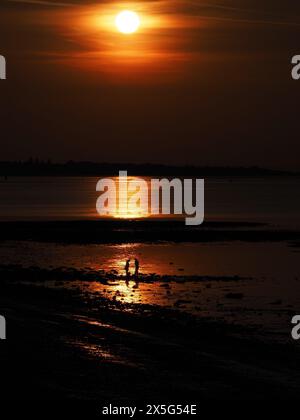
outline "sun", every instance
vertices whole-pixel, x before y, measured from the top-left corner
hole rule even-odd
[[[115,19],[115,23],[117,28],[121,33],[126,34],[130,34],[136,32],[140,25],[140,19],[137,13],[132,11],[126,10],[124,10],[117,15]]]

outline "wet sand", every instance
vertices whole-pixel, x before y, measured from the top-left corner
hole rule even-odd
[[[67,400],[103,403],[162,402],[196,402],[213,399],[232,401],[240,399],[285,399],[296,398],[300,387],[299,342],[292,341],[290,334],[290,320],[300,306],[297,299],[300,281],[296,278],[277,283],[272,279],[259,279],[235,274],[229,275],[186,274],[142,273],[137,284],[132,278],[127,286],[124,276],[115,270],[108,271],[86,267],[47,267],[10,264],[3,256],[0,268],[0,311],[7,319],[7,340],[0,345],[0,358],[3,368],[2,379],[6,385],[2,399],[13,400]],[[296,251],[300,233],[273,229],[266,225],[208,224],[202,229],[187,230],[180,236],[182,228],[178,224],[116,223],[111,224],[79,223],[9,224],[3,225],[3,240],[40,241],[41,250],[55,260],[48,243],[81,243],[127,243],[134,238],[140,243],[162,241],[172,238],[178,243],[188,237],[190,241],[232,241],[262,243],[267,241],[291,246],[291,252]],[[11,252],[22,252],[22,248],[11,248]]]
[[[91,294],[87,292],[83,294],[80,288],[50,288],[41,283],[37,285],[1,280],[0,305],[2,312],[6,314],[8,326],[8,339],[1,347],[1,361],[4,371],[2,378],[7,383],[4,399],[58,399],[120,402],[133,401],[199,401],[212,398],[231,400],[241,399],[290,398],[296,397],[300,384],[299,347],[292,343],[267,343],[259,340],[255,328],[241,327],[207,317],[196,317],[188,313],[149,304],[132,304]]]
[[[140,274],[137,281],[134,277],[128,279],[114,270],[108,271],[85,268],[80,269],[72,267],[42,268],[35,266],[26,267],[11,264],[9,265],[0,265],[0,276],[10,285],[27,285],[57,290],[76,290],[83,301],[87,295],[96,307],[102,299],[123,304],[128,304],[133,308],[148,305],[162,309],[171,309],[190,314],[200,319],[208,318],[225,322],[230,325],[237,325],[241,327],[255,327],[257,337],[265,341],[286,342],[290,341],[291,318],[297,313],[300,306],[300,279],[297,277],[284,281],[272,278],[262,278],[222,275],[178,275]]]

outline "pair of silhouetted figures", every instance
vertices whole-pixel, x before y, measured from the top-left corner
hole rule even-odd
[[[131,276],[130,269],[130,265],[131,259],[127,259],[125,266],[126,275],[126,279],[127,281],[129,280]],[[136,257],[134,260],[135,269],[133,277],[134,277],[136,281],[137,281],[139,273],[139,261]]]

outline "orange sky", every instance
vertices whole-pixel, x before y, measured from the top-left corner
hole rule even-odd
[[[57,160],[75,159],[118,161],[207,164],[212,165],[254,165],[298,168],[299,145],[296,136],[289,134],[298,131],[297,105],[298,101],[298,86],[290,79],[290,58],[299,52],[300,5],[292,0],[264,0],[192,1],[162,0],[133,2],[89,1],[74,0],[70,2],[2,0],[0,7],[0,53],[6,56],[8,64],[8,80],[0,85],[0,91],[3,102],[2,117],[3,159],[25,159],[32,156]],[[141,15],[140,31],[129,36],[118,33],[113,23],[114,15],[123,8],[135,10]]]

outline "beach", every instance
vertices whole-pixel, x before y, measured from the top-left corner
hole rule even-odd
[[[192,403],[214,399],[226,400],[287,399],[295,397],[300,386],[299,355],[299,341],[291,339],[292,319],[300,309],[300,277],[299,273],[300,231],[297,227],[298,201],[294,199],[299,179],[263,179],[208,180],[209,211],[203,225],[187,227],[181,219],[147,218],[135,219],[96,218],[92,209],[94,178],[17,178],[1,184],[0,189],[5,200],[1,202],[0,281],[0,313],[6,317],[7,338],[0,346],[6,385],[3,400],[60,400],[105,404],[159,402]],[[260,207],[255,205],[255,193],[264,198]],[[15,205],[17,195],[24,197],[22,208]],[[229,206],[224,190],[236,201]],[[247,184],[249,196],[245,202],[243,182]],[[135,258],[139,264],[139,274],[134,276]],[[283,205],[278,199],[277,192],[289,202]],[[78,199],[78,193],[82,198],[80,205],[72,206]],[[130,260],[128,274],[125,270],[126,260]],[[285,206],[290,209],[284,218]]]
[[[283,343],[260,340],[256,328],[242,328],[228,322],[205,317],[198,318],[183,312],[154,305],[123,303],[115,299],[109,299],[81,292],[78,288],[51,289],[44,286],[1,284],[1,308],[6,314],[9,327],[7,342],[1,348],[1,361],[4,367],[4,375],[6,386],[6,398],[26,400],[46,399],[53,400],[57,399],[102,402],[157,401],[184,401],[195,402],[213,398],[230,400],[239,399],[292,398],[296,396],[299,388],[299,350],[291,342]]]
[[[160,401],[196,401],[210,399],[237,399],[294,398],[300,385],[299,344],[291,338],[291,318],[299,309],[298,245],[300,236],[297,231],[277,229],[264,224],[214,223],[185,230],[177,223],[119,221],[107,222],[24,222],[2,224],[3,239],[0,246],[1,280],[0,308],[7,318],[9,340],[0,348],[8,383],[6,399],[67,399],[85,401],[143,401],[147,400]],[[126,258],[139,257],[141,265],[139,277],[126,278],[124,269]],[[187,236],[195,240],[186,243]],[[130,241],[132,234],[136,238],[135,242]]]

